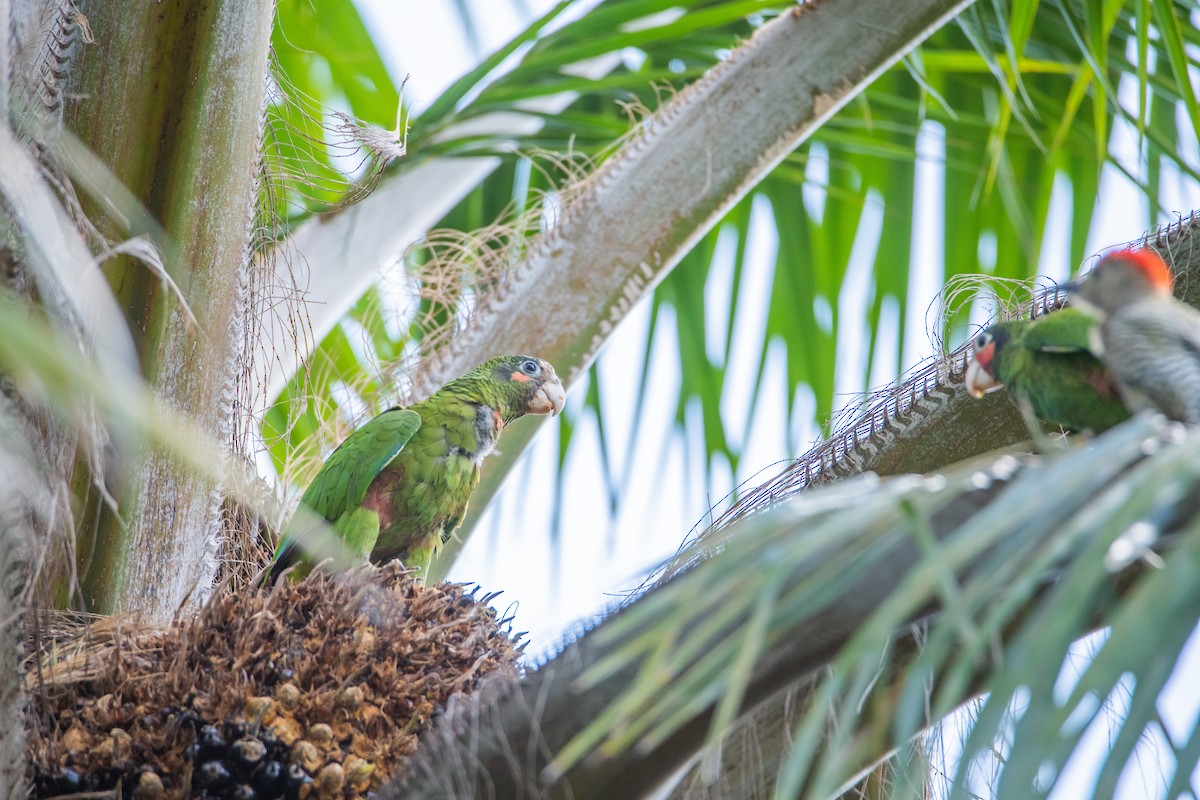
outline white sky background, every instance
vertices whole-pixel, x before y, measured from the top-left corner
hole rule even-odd
[[[515,611],[515,629],[530,631],[530,653],[548,653],[577,626],[637,586],[648,569],[667,558],[721,496],[707,497],[695,488],[705,486],[698,442],[687,443],[673,428],[674,404],[680,380],[672,323],[664,317],[652,355],[651,384],[638,431],[641,459],[622,480],[620,516],[610,521],[597,429],[590,415],[579,420],[566,467],[562,538],[552,544],[553,490],[558,446],[553,425],[546,427],[490,509],[454,567],[450,580],[480,583],[487,591],[504,590],[494,605]],[[397,84],[408,74],[405,92],[418,115],[446,86],[553,4],[551,0],[478,0],[470,2],[481,52],[473,51],[450,0],[357,0]],[[754,417],[777,422],[754,425],[745,447],[738,482],[775,475],[782,461],[807,449],[816,436],[811,395],[799,395],[796,418],[787,424],[783,353],[771,354]],[[601,396],[614,464],[624,464],[634,413],[634,387],[629,378],[640,373],[650,305],[642,301],[619,328],[600,356]],[[863,330],[871,258],[879,233],[879,208],[868,203],[841,296],[837,392],[846,403],[866,388],[859,383],[866,357]],[[926,309],[941,286],[942,129],[927,123],[918,141],[917,196],[930,211],[913,241],[913,264],[927,266],[914,272],[909,289],[909,308]],[[1136,188],[1110,167],[1103,176],[1088,249],[1092,254],[1141,236],[1149,227],[1148,207]],[[753,210],[748,261],[765,265],[753,270],[736,313],[742,322],[765,319],[776,238],[768,208]],[[721,398],[725,420],[747,420],[762,325],[741,323],[735,330],[729,367],[736,378],[727,384],[746,388]],[[1200,648],[1194,640],[1166,694],[1176,728],[1190,731],[1200,710],[1192,676],[1200,673]],[[1039,272],[1062,281],[1079,265],[1068,264],[1069,207],[1065,193],[1055,191],[1048,229],[1064,231],[1064,237],[1046,237]],[[1108,733],[1099,725],[1085,748],[1066,766],[1069,776],[1052,798],[1086,797]],[[725,314],[732,271],[732,248],[720,248],[707,285],[714,316]],[[910,368],[934,353],[923,314],[913,313],[903,334],[903,363]],[[1170,209],[1185,212],[1200,207],[1200,187],[1176,173],[1164,174]],[[1141,798],[1160,781],[1161,765],[1151,752],[1141,774],[1126,775],[1119,797]],[[1139,175],[1132,129],[1118,124],[1113,135],[1130,171]],[[869,382],[877,387],[897,378],[885,367],[895,359],[882,352]],[[808,167],[814,186],[819,186],[824,164],[814,151]],[[715,483],[723,494],[734,486],[727,468],[718,467]],[[820,188],[805,189],[806,206],[820,209]],[[1200,153],[1193,143],[1184,155],[1200,164]],[[898,338],[881,337],[880,347],[899,346]],[[581,383],[567,400],[583,397],[587,388]],[[723,331],[725,319],[712,319],[711,329]],[[1129,98],[1131,86],[1123,83],[1121,96]],[[787,428],[790,441],[777,434]]]

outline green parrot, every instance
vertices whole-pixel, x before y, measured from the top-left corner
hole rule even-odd
[[[1095,321],[1093,317],[1075,308],[1065,308],[1033,318],[998,322],[980,333],[973,342],[974,356],[967,370],[966,388],[976,398],[1003,384],[1020,406],[1026,407],[1038,418],[1073,431],[1103,431],[1130,417],[1130,412],[1122,402],[1112,375],[1089,351],[1089,336]]]
[[[564,387],[549,362],[530,356],[510,355],[490,359],[413,406],[387,409],[346,438],[326,461],[307,489],[277,548],[266,582],[272,582],[294,563],[303,565],[292,572],[301,577],[326,558],[333,558],[333,570],[345,569],[368,560],[379,563],[398,558],[424,575],[434,555],[462,523],[470,496],[479,481],[481,464],[494,447],[505,425],[527,414],[558,414],[566,403]],[[322,519],[333,527],[339,541],[331,542],[317,520]]]

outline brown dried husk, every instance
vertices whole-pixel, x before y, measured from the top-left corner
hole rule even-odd
[[[192,618],[179,620],[167,630],[149,630],[108,618],[40,635],[41,647],[28,669],[31,778],[38,796],[114,790],[120,796],[154,800],[193,796],[335,798],[356,798],[378,788],[415,751],[419,730],[452,695],[471,692],[488,672],[515,670],[520,650],[491,607],[456,584],[423,585],[397,564],[333,577],[318,572],[299,583],[218,596]],[[272,784],[264,765],[274,760],[286,777]],[[232,775],[226,782],[214,761]]]

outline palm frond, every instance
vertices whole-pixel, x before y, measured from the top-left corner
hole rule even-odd
[[[1034,693],[1029,719],[1006,754],[1000,787],[1026,794],[1044,758],[1060,767],[1077,746],[1083,728],[1061,727],[1087,694],[1106,696],[1124,673],[1161,675],[1153,665],[1173,663],[1200,614],[1193,550],[1199,547],[1196,433],[1140,417],[1091,442],[1040,457],[989,455],[930,477],[864,478],[810,491],[700,541],[691,567],[636,599],[517,684],[497,686],[488,700],[459,709],[437,729],[411,783],[395,788],[409,798],[471,792],[484,783],[502,795],[521,786],[548,796],[636,796],[725,731],[732,712],[753,708],[799,680],[810,683],[773,788],[774,797],[830,796],[858,773],[981,691],[989,691],[954,782],[960,791],[973,758],[1004,733],[1002,713],[1019,689]],[[1089,631],[1106,627],[1110,636],[1067,700],[1052,691],[1068,644]],[[1153,703],[1131,704],[1125,725],[1137,731],[1157,721]],[[525,725],[533,726],[537,750],[514,755],[506,743],[525,740]],[[1147,626],[1145,613],[1159,602],[1174,615]],[[455,733],[468,718],[473,724],[470,742]],[[1129,750],[1117,747],[1110,756],[1123,766]],[[1133,535],[1145,524],[1154,528],[1150,541]],[[1155,561],[1165,559],[1165,568],[1146,568],[1142,557]],[[1155,697],[1162,680],[1146,688]],[[1059,721],[1040,725],[1042,714]]]

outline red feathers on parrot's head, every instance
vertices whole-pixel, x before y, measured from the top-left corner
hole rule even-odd
[[[979,365],[990,373],[992,372],[992,362],[994,358],[996,349],[996,344],[994,336],[987,332],[983,332],[976,337],[973,343],[973,355],[974,359]]]
[[[1111,260],[1118,260],[1123,261],[1136,268],[1156,290],[1169,292],[1173,284],[1173,276],[1170,270],[1158,253],[1148,247],[1141,249],[1127,249],[1116,251],[1107,255],[1098,266],[1102,266]]]

